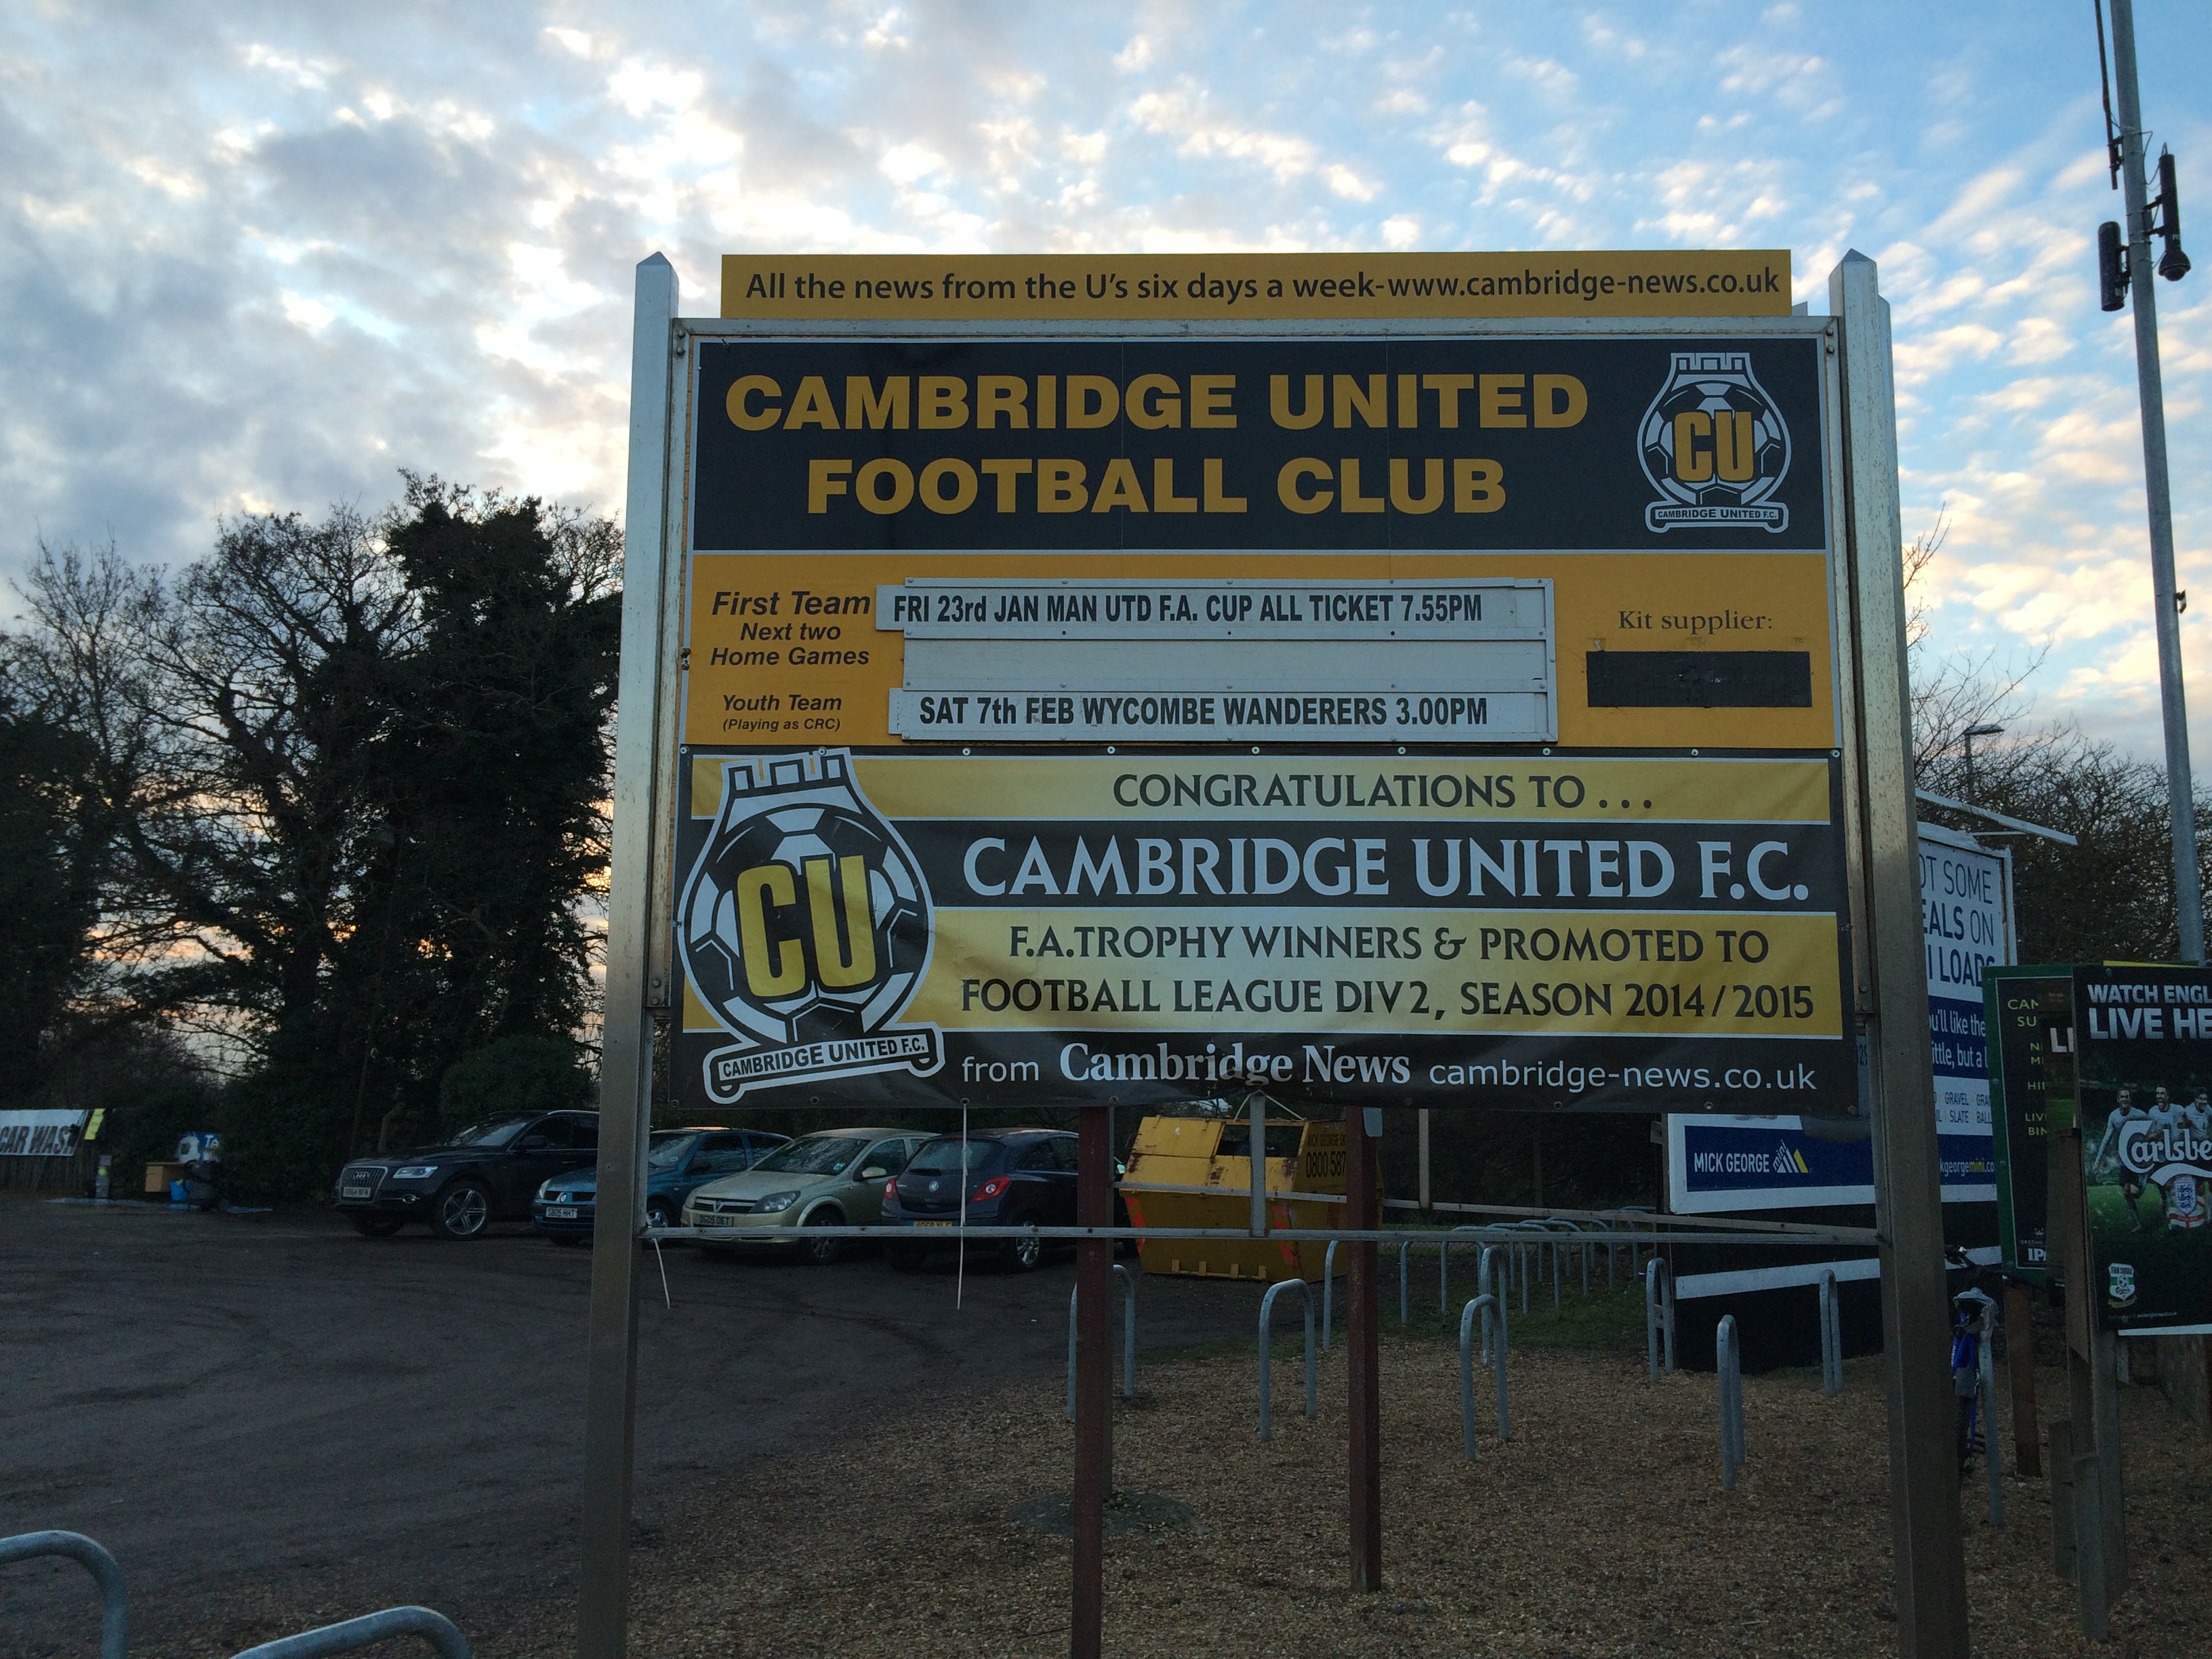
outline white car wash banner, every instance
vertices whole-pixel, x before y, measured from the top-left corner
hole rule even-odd
[[[0,1156],[65,1156],[76,1152],[88,1115],[87,1111],[60,1109],[0,1109]]]
[[[1935,1097],[1944,1202],[1995,1202],[1995,1164],[1981,971],[2017,961],[2009,851],[1984,848],[1971,836],[1923,823],[1920,829],[1921,878]],[[1866,1204],[1874,1202],[1870,1141],[1818,1139],[1804,1131],[1798,1118],[1669,1115],[1667,1146],[1670,1209],[1680,1214]]]

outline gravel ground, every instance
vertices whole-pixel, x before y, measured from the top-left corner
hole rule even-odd
[[[1460,1459],[1455,1353],[1437,1341],[1384,1340],[1385,1590],[1366,1596],[1346,1589],[1343,1350],[1323,1360],[1320,1418],[1309,1423],[1288,1349],[1277,1364],[1275,1438],[1258,1443],[1250,1360],[1225,1353],[1149,1366],[1116,1424],[1116,1488],[1187,1504],[1190,1522],[1109,1539],[1106,1647],[1115,1656],[1243,1655],[1869,1656],[1894,1650],[1880,1362],[1853,1361],[1843,1396],[1824,1401],[1808,1372],[1745,1379],[1748,1465],[1733,1493],[1720,1486],[1713,1377],[1682,1374],[1650,1384],[1639,1362],[1586,1351],[1516,1352],[1511,1363],[1515,1438],[1503,1448],[1486,1432],[1474,1466]],[[1069,1545],[1009,1518],[1066,1483],[1073,1443],[1058,1386],[1029,1382],[917,1413],[837,1455],[791,1460],[673,1515],[637,1554],[634,1652],[647,1659],[738,1655],[1053,1655],[1065,1652]],[[2198,1651],[2211,1612],[2195,1505],[2212,1475],[2212,1449],[2146,1389],[2123,1391],[2133,1583],[2102,1649],[2075,1632],[2070,1590],[2051,1576],[2048,1506],[2042,1481],[2007,1481],[2008,1529],[1987,1528],[1978,1471],[1962,1498],[1978,1656],[2151,1656]],[[558,1653],[573,1639],[565,1618],[480,1634],[486,1656]],[[2063,1397],[2060,1372],[2041,1376],[2044,1401]]]

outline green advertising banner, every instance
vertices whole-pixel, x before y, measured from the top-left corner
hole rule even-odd
[[[1987,969],[1984,979],[1985,1016],[1990,1042],[1990,1079],[2002,1261],[2008,1273],[2028,1283],[2043,1283],[2048,1270],[2046,1231],[2049,1201],[2049,1136],[2070,1126],[2073,1110],[2073,979],[2071,968],[2030,967]]]
[[[2106,1327],[2124,1333],[2212,1331],[2212,1231],[2207,1182],[2212,1182],[2212,972],[2195,968],[2082,964],[2073,969],[2073,1014],[2078,1119],[2081,1127],[2091,1269],[2088,1285]]]

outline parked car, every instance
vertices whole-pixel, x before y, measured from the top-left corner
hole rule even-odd
[[[673,1226],[690,1192],[712,1179],[749,1169],[790,1138],[765,1132],[701,1127],[652,1133],[648,1145],[646,1213],[648,1224],[658,1227]],[[573,1244],[589,1239],[595,1224],[596,1167],[549,1178],[540,1187],[532,1207],[532,1230],[560,1243]]]
[[[710,1182],[694,1191],[682,1210],[684,1224],[702,1230],[699,1243],[713,1249],[750,1246],[798,1247],[806,1261],[822,1266],[840,1259],[848,1240],[804,1237],[808,1227],[873,1224],[880,1218],[884,1186],[904,1168],[914,1150],[932,1138],[923,1133],[881,1128],[850,1128],[820,1132],[799,1137],[769,1154],[750,1170]]]
[[[426,1220],[441,1237],[455,1240],[478,1237],[493,1220],[528,1219],[534,1194],[547,1177],[592,1164],[596,1159],[599,1114],[585,1109],[501,1117],[467,1127],[439,1145],[397,1156],[350,1160],[340,1170],[334,1194],[337,1206],[366,1237],[388,1237],[412,1220]]]
[[[922,1146],[898,1177],[886,1185],[883,1213],[885,1226],[909,1228],[922,1236],[955,1229],[963,1215],[968,1225],[1073,1225],[1076,1219],[1077,1135],[1040,1128],[936,1138]],[[1000,1259],[1012,1271],[1030,1271],[1042,1261],[1044,1242],[1028,1238],[1004,1241],[999,1247]],[[885,1257],[894,1267],[908,1271],[920,1267],[939,1240],[925,1243],[886,1243]]]

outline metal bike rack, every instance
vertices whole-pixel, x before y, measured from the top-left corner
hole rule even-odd
[[[1331,1344],[1333,1321],[1334,1261],[1339,1242],[1332,1240],[1325,1249],[1322,1304],[1320,1342],[1321,1351],[1327,1353]]]
[[[1670,1375],[1675,1369],[1674,1328],[1675,1310],[1671,1273],[1666,1264],[1656,1253],[1646,1265],[1644,1276],[1647,1337],[1648,1379],[1656,1381],[1660,1373],[1662,1341],[1663,1333],[1664,1369]]]
[[[1843,1356],[1837,1280],[1833,1270],[1824,1270],[1819,1284],[1819,1299],[1823,1392],[1825,1396],[1834,1396],[1843,1390]]]
[[[1478,1312],[1483,1316],[1486,1350],[1488,1345],[1489,1320],[1494,1310],[1502,1327],[1506,1311],[1492,1294],[1482,1294],[1468,1301],[1463,1308],[1460,1323],[1461,1388],[1462,1412],[1463,1455],[1468,1462],[1474,1460],[1477,1437],[1474,1423],[1473,1329]],[[1495,1369],[1497,1425],[1500,1441],[1510,1440],[1507,1370],[1502,1353]]]
[[[1401,1258],[1400,1264],[1401,1318],[1401,1329],[1409,1322],[1409,1292],[1408,1259],[1413,1240],[1407,1239],[1400,1243]]]
[[[234,1659],[314,1659],[355,1651],[400,1636],[413,1635],[424,1638],[441,1659],[470,1659],[470,1650],[460,1632],[449,1620],[430,1609],[415,1605],[391,1608],[281,1638],[240,1651]]]
[[[1113,1262],[1113,1272],[1121,1279],[1125,1293],[1122,1379],[1122,1398],[1133,1400],[1135,1392],[1137,1287],[1134,1276],[1126,1264]],[[1076,1410],[1077,1291],[1071,1289],[1069,1309],[1066,1378],[1066,1417],[1073,1422]]]
[[[1455,1227],[1438,1236],[1440,1251],[1439,1267],[1439,1314],[1449,1314],[1449,1257],[1451,1234],[1496,1231],[1469,1224]]]
[[[1263,1441],[1272,1438],[1271,1395],[1271,1321],[1274,1303],[1283,1292],[1294,1289],[1298,1291],[1304,1314],[1305,1347],[1305,1413],[1310,1419],[1317,1414],[1317,1376],[1314,1305],[1310,1288],[1301,1278],[1280,1281],[1269,1288],[1264,1296],[1259,1316],[1258,1375],[1259,1393],[1259,1419],[1258,1438]]]
[[[1723,1487],[1730,1490],[1735,1486],[1737,1473],[1745,1458],[1740,1344],[1735,1316],[1729,1314],[1721,1320],[1717,1335],[1718,1395]]]
[[[1497,1339],[1493,1348],[1491,1319],[1486,1315],[1483,1322],[1483,1359],[1486,1365],[1502,1363],[1510,1346],[1505,1305],[1499,1284],[1493,1277],[1493,1266],[1501,1246],[1486,1245],[1479,1259],[1478,1279],[1478,1297],[1489,1297],[1497,1309]]]
[[[129,1624],[126,1589],[122,1571],[112,1556],[96,1541],[78,1533],[46,1529],[0,1539],[0,1565],[40,1557],[63,1557],[77,1561],[94,1577],[101,1603],[101,1659],[125,1659]]]

